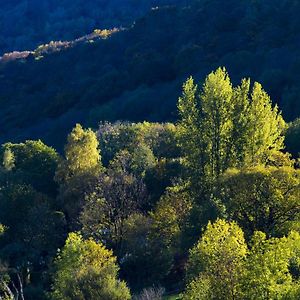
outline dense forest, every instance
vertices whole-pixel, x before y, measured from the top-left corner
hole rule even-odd
[[[94,1],[64,0],[5,0],[0,7],[0,175],[0,300],[293,300],[300,299],[300,113],[299,93],[300,1],[286,0],[261,1],[257,0],[173,0],[98,0]]]
[[[78,123],[68,135],[62,155],[39,140],[30,140],[20,143],[4,143],[1,149],[0,253],[1,261],[0,285],[1,297],[5,299],[101,299],[105,300],[148,299],[161,299],[165,295],[172,295],[170,299],[190,300],[195,299],[300,299],[300,174],[298,157],[286,152],[284,141],[288,126],[280,111],[259,83],[243,78],[238,85],[233,84],[225,68],[218,68],[207,76],[203,84],[197,83],[191,76],[184,82],[181,95],[177,102],[178,122],[160,123],[101,122],[98,130],[85,129]]]
[[[187,2],[183,0],[88,0],[2,0],[0,10],[0,56],[5,52],[16,50],[26,50],[35,48],[40,44],[48,43],[53,40],[68,40],[77,38],[97,28],[102,29],[109,29],[115,27],[126,27],[131,25],[135,19],[145,14],[150,8],[162,5],[172,5]]]

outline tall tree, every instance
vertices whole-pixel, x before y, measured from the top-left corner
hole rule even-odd
[[[249,130],[248,135],[248,143],[247,148],[248,162],[251,164],[266,164],[274,151],[278,151],[284,149],[284,139],[283,132],[286,126],[277,106],[272,107],[272,103],[270,98],[259,83],[255,82],[252,90],[248,120],[248,126]]]
[[[79,228],[78,218],[83,206],[85,198],[85,194],[93,183],[94,183],[102,168],[100,152],[98,148],[98,141],[95,133],[90,129],[83,129],[81,125],[77,124],[68,137],[67,143],[65,147],[65,159],[62,159],[59,164],[56,172],[55,179],[60,185],[59,199],[71,229],[74,230]]]
[[[254,83],[252,91],[250,91],[250,80],[243,79],[240,85],[234,88],[231,83],[228,74],[224,68],[220,68],[207,76],[207,77],[200,91],[190,77],[183,86],[183,93],[178,102],[178,107],[180,118],[178,125],[178,138],[185,164],[190,172],[190,179],[198,182],[197,189],[199,193],[199,186],[209,183],[219,177],[228,167],[262,164],[267,164],[271,156],[276,152],[283,149],[283,132],[285,125],[277,106],[273,107],[270,98],[258,83]]]

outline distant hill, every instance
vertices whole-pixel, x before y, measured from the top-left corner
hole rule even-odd
[[[288,0],[259,1],[215,0],[202,0],[183,7],[166,7],[152,10],[143,17],[137,19],[133,26],[115,33],[106,38],[99,37],[74,44],[70,47],[63,47],[57,51],[48,50],[40,55],[30,54],[27,58],[0,64],[0,117],[1,141],[17,141],[29,138],[41,138],[46,142],[57,147],[62,145],[66,134],[76,122],[81,122],[86,126],[97,126],[99,121],[123,119],[137,121],[142,120],[159,121],[176,119],[176,102],[181,90],[182,83],[190,74],[201,80],[213,69],[219,66],[225,66],[230,74],[234,74],[233,83],[242,77],[250,77],[254,80],[261,82],[283,111],[286,120],[291,120],[300,115],[300,75],[299,71],[300,63],[300,2]]]
[[[0,7],[0,56],[6,52],[32,49],[41,44],[48,43],[53,40],[68,40],[77,38],[90,32],[96,28],[103,29],[109,29],[113,27],[128,26],[137,18],[143,15],[153,6],[175,4],[185,1],[179,0],[2,0]]]

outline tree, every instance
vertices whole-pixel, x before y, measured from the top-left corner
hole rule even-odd
[[[187,270],[190,277],[190,281],[183,296],[183,300],[193,299],[198,300],[207,299],[220,299],[251,300],[258,299],[262,300],[273,299],[299,299],[299,274],[297,271],[293,273],[293,269],[299,270],[300,240],[300,236],[298,232],[291,231],[286,237],[267,239],[266,234],[259,231],[255,232],[249,244],[250,248],[248,249],[244,239],[242,230],[233,222],[229,223],[223,220],[218,220],[213,224],[209,224],[200,241],[191,251]]]
[[[56,174],[56,180],[59,182],[67,182],[73,178],[82,175],[92,174],[96,174],[101,167],[100,154],[98,147],[99,144],[95,133],[90,129],[84,130],[80,124],[76,124],[72,131],[68,136],[67,141],[65,148],[65,159],[61,161],[58,167]]]
[[[165,194],[161,198],[157,204],[153,212],[149,213],[152,219],[152,223],[151,238],[155,240],[160,241],[162,245],[162,251],[174,253],[180,253],[182,248],[183,234],[185,230],[185,226],[190,212],[193,204],[188,194],[184,189],[184,187],[176,186],[177,187],[168,188]]]
[[[123,300],[130,299],[130,292],[125,283],[117,279],[118,267],[116,263],[116,259],[112,254],[112,252],[108,250],[100,243],[95,242],[93,239],[84,240],[79,234],[74,233],[70,233],[65,245],[62,250],[58,255],[55,261],[55,267],[56,271],[53,278],[54,282],[51,294],[53,299],[61,300],[84,299]]]
[[[300,238],[299,233],[291,232],[287,237],[267,239],[265,233],[257,231],[254,234],[251,241],[251,250],[247,258],[245,266],[245,272],[242,277],[242,283],[244,294],[244,299],[298,299],[299,295],[299,284],[296,279],[294,279],[290,271],[291,262],[294,257],[299,263]]]
[[[159,200],[154,209],[150,214],[152,221],[151,227],[150,227],[148,239],[150,251],[152,254],[152,263],[155,269],[153,274],[156,274],[156,279],[161,281],[169,277],[169,282],[173,281],[180,285],[184,272],[184,266],[185,256],[187,249],[187,241],[191,237],[187,234],[186,229],[188,222],[188,218],[193,204],[189,195],[186,191],[184,186],[176,186],[167,189],[166,193]]]
[[[240,284],[240,277],[242,273],[244,260],[248,251],[243,232],[241,228],[234,222],[227,222],[224,220],[219,219],[214,223],[208,223],[206,230],[198,243],[192,248],[187,266],[187,278],[191,287],[199,288],[205,294],[210,293],[212,299],[238,299],[241,293]],[[197,285],[200,284],[201,288]]]
[[[87,236],[92,236],[97,239],[104,242],[112,247],[117,251],[122,250],[124,223],[129,216],[134,213],[141,212],[147,197],[146,187],[142,181],[126,171],[126,169],[118,169],[109,169],[104,173],[100,174],[95,185],[90,189],[86,197],[84,206],[80,218],[83,232]]]
[[[11,149],[7,149],[4,151],[3,158],[3,166],[6,171],[11,171],[15,166],[15,158],[13,152],[12,153]]]
[[[3,163],[6,170],[13,171],[14,178],[31,185],[38,191],[49,195],[50,196],[56,196],[57,190],[57,186],[53,180],[58,163],[60,157],[56,151],[39,140],[37,141],[28,140],[23,143],[14,144],[12,143],[7,143],[2,145],[3,153]]]
[[[67,220],[71,229],[79,229],[79,216],[85,201],[85,195],[94,183],[102,170],[101,159],[98,147],[98,143],[96,135],[91,129],[84,130],[78,123],[69,135],[67,143],[65,147],[65,159],[62,159],[59,164],[55,175],[55,179],[60,185],[59,198],[62,208],[66,215]]]
[[[255,82],[253,88],[251,95],[250,108],[248,122],[249,131],[248,133],[247,158],[250,164],[266,164],[270,155],[274,152],[282,150],[284,147],[283,143],[284,139],[283,133],[286,125],[276,105],[273,109],[271,100],[267,93],[264,91],[259,83]]]
[[[211,183],[230,167],[261,164],[267,164],[269,158],[273,153],[283,149],[283,132],[285,128],[285,124],[277,107],[272,107],[270,98],[257,82],[250,93],[250,81],[244,79],[238,87],[234,88],[225,69],[220,68],[207,76],[201,90],[194,83],[193,79],[189,78],[183,86],[183,93],[178,102],[180,120],[178,124],[178,137],[185,164],[190,174],[189,178],[198,194],[206,190],[210,193]]]
[[[268,234],[268,236],[280,235],[289,232],[299,220],[300,214],[300,205],[299,201],[300,193],[300,171],[290,167],[267,167],[256,167],[239,170],[233,169],[226,172],[222,177],[219,197],[225,206],[229,217],[237,221],[247,234],[247,236],[251,236],[255,231],[262,231]]]

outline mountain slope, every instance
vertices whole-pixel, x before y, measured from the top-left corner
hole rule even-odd
[[[28,59],[2,64],[0,68],[0,97],[1,101],[0,124],[2,132],[2,140],[21,140],[27,138],[43,138],[47,143],[57,146],[61,145],[65,135],[76,122],[81,122],[88,126],[96,126],[100,120],[111,120],[124,119],[137,121],[145,119],[156,121],[176,119],[175,103],[180,93],[182,81],[191,74],[200,79],[217,66],[225,66],[234,77],[233,82],[242,77],[249,77],[262,83],[266,89],[283,110],[285,119],[290,120],[300,115],[300,104],[297,97],[300,91],[299,65],[300,23],[298,16],[300,12],[300,3],[289,1],[255,2],[231,0],[227,1],[213,0],[201,1],[186,7],[167,7],[153,10],[144,17],[137,20],[133,27],[116,33],[105,39],[100,39],[92,43],[81,43],[68,49],[45,56],[37,61],[31,55]]]
[[[136,18],[145,14],[151,7],[161,5],[175,4],[184,1],[180,0],[87,0],[2,0],[0,8],[0,56],[6,51],[34,49],[37,45],[47,43],[53,40],[67,40],[74,39],[87,33],[96,28],[105,29],[130,25]]]

